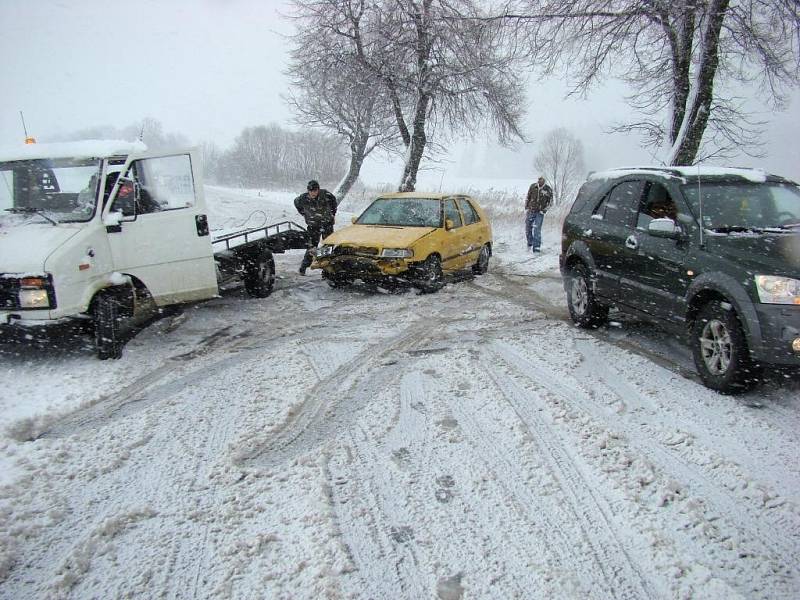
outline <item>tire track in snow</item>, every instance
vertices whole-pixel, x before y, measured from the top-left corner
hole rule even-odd
[[[336,431],[350,423],[354,415],[373,393],[375,371],[388,361],[393,364],[398,361],[391,356],[401,353],[426,336],[433,323],[433,319],[424,319],[414,323],[390,339],[372,344],[338,367],[333,373],[319,381],[306,395],[302,404],[278,429],[268,432],[267,437],[255,441],[254,447],[236,457],[236,461],[242,464],[268,469],[290,461],[297,457],[308,453],[330,441]]]
[[[640,568],[628,553],[616,534],[612,511],[604,499],[594,492],[592,484],[584,478],[577,465],[574,455],[567,449],[570,442],[544,421],[535,409],[538,400],[512,379],[498,372],[497,366],[481,359],[481,365],[529,432],[532,442],[546,460],[563,493],[563,497],[567,503],[564,508],[571,512],[591,549],[596,569],[602,573],[606,597],[625,599],[651,598],[656,596],[641,573]]]
[[[775,563],[774,571],[780,574],[781,580],[788,586],[800,590],[800,574],[794,561],[789,560],[800,554],[800,536],[796,535],[797,525],[786,522],[783,516],[774,517],[771,512],[755,512],[738,498],[733,497],[725,488],[717,485],[693,464],[654,442],[651,436],[631,425],[617,413],[599,405],[577,384],[570,383],[561,373],[554,375],[550,367],[523,357],[505,344],[494,342],[489,346],[492,353],[519,372],[521,376],[559,398],[569,405],[576,406],[623,437],[634,452],[642,456],[664,473],[680,481],[708,504],[720,518],[760,547],[761,552]],[[747,596],[758,595],[757,590],[749,590]],[[748,581],[748,586],[757,582]],[[787,525],[790,532],[787,536]]]
[[[140,376],[120,390],[102,397],[92,404],[61,417],[52,425],[35,438],[63,438],[89,430],[99,429],[118,419],[140,411],[153,404],[167,399],[185,388],[198,385],[239,363],[244,357],[265,352],[273,345],[283,342],[289,336],[300,336],[319,327],[317,322],[271,330],[272,336],[260,339],[258,330],[247,329],[231,335],[229,326],[218,329],[207,336],[192,350],[171,357],[159,367]],[[180,375],[164,384],[157,384],[172,375]]]
[[[452,580],[478,581],[488,576],[487,571],[474,568],[500,546],[516,548],[502,568],[506,571],[494,577],[499,583],[501,579],[514,597],[523,597],[529,589],[540,589],[544,583],[526,562],[532,546],[520,547],[516,540],[494,530],[485,513],[471,510],[470,495],[460,496],[459,487],[470,481],[472,471],[461,461],[462,451],[453,457],[450,442],[439,439],[440,426],[433,423],[433,414],[440,411],[437,401],[427,393],[431,380],[409,366],[404,376],[385,366],[378,376],[390,395],[399,395],[397,411],[387,429],[349,431],[341,437],[343,444],[330,464],[331,501],[342,535],[356,568],[360,584],[352,592],[367,597],[414,598],[431,597]],[[496,511],[503,512],[503,498],[499,495],[492,504]]]

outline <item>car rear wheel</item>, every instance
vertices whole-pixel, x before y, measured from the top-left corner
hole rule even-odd
[[[568,307],[572,320],[579,326],[583,328],[595,328],[606,321],[608,316],[608,307],[598,303],[593,292],[587,267],[581,263],[573,267],[569,276],[567,297]]]
[[[693,325],[692,330],[691,344],[695,363],[701,378],[706,386],[721,393],[729,394],[747,390],[757,382],[761,371],[751,360],[745,336],[736,314],[730,305],[719,300],[714,300],[703,307]]]
[[[436,292],[444,286],[444,278],[440,256],[434,254],[429,256],[418,268],[418,275],[417,284],[421,291],[428,293]]]
[[[246,291],[251,296],[259,298],[263,298],[270,295],[274,286],[275,278],[275,271],[274,260],[272,254],[269,250],[265,250],[253,259],[249,260],[246,269],[243,279]]]
[[[476,263],[473,265],[472,270],[474,274],[479,275],[487,273],[489,266],[489,262],[491,255],[491,250],[489,244],[485,244],[481,249]]]

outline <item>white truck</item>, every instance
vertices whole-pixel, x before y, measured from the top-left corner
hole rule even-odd
[[[209,230],[199,156],[192,150],[167,153],[148,152],[140,142],[89,141],[63,144],[30,144],[0,153],[0,337],[39,327],[50,327],[80,319],[92,324],[98,358],[120,358],[128,325],[162,307],[216,297],[221,287],[240,280],[251,296],[265,297],[271,292],[275,277],[273,253],[306,246],[307,234],[301,226],[288,222],[214,235]]]

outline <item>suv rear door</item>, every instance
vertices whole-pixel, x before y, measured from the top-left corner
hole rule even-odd
[[[615,300],[621,298],[620,281],[629,254],[636,251],[626,247],[634,227],[643,187],[643,181],[632,177],[623,179],[614,185],[594,208],[588,223],[588,230],[584,232],[584,239],[590,250],[595,262],[597,282],[597,292],[602,296]]]
[[[629,237],[629,246],[635,245],[635,250],[628,253],[621,275],[621,291],[627,299],[626,303],[643,312],[671,322],[681,322],[685,313],[685,296],[690,280],[685,271],[686,259],[690,244],[689,231],[691,215],[680,194],[670,190],[663,182],[649,179],[646,183],[639,208],[636,227]],[[679,239],[657,237],[647,232],[647,227],[652,218],[666,217],[673,219],[684,231]],[[668,214],[663,213],[663,206],[669,206]],[[652,207],[659,207],[655,212]]]

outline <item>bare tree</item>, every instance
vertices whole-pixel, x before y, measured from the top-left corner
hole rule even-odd
[[[292,38],[293,46],[288,74],[295,89],[287,95],[288,102],[293,109],[300,124],[327,130],[344,139],[350,151],[349,167],[334,191],[340,203],[358,178],[365,158],[377,147],[389,151],[395,148],[399,138],[385,89],[380,82],[347,47],[343,48],[339,37],[327,30],[301,28]]]
[[[583,93],[609,72],[619,76],[633,87],[634,93],[627,99],[643,118],[617,128],[623,131],[643,131],[652,146],[670,145],[664,161],[668,164],[689,164],[713,156],[729,156],[733,151],[757,151],[759,126],[744,110],[742,100],[730,94],[735,84],[757,85],[762,98],[778,109],[784,104],[786,88],[797,85],[800,71],[800,4],[795,0],[551,0],[543,2],[520,0],[516,7],[509,7],[496,18],[528,24],[541,60],[549,58],[548,70],[566,69],[575,81],[575,91]]]
[[[543,139],[542,144],[534,160],[534,166],[538,171],[551,184],[553,191],[553,205],[558,206],[573,198],[576,191],[585,175],[585,171],[582,142],[565,128],[557,128],[550,131]]]
[[[422,158],[437,128],[455,132],[475,131],[479,124],[485,124],[503,143],[522,138],[520,123],[525,103],[519,76],[526,55],[523,47],[515,43],[512,29],[499,20],[480,20],[485,14],[477,0],[301,0],[295,0],[296,14],[307,29],[330,33],[337,37],[341,45],[356,56],[362,67],[382,84],[405,149],[403,174],[399,186],[402,191],[413,190]]]

